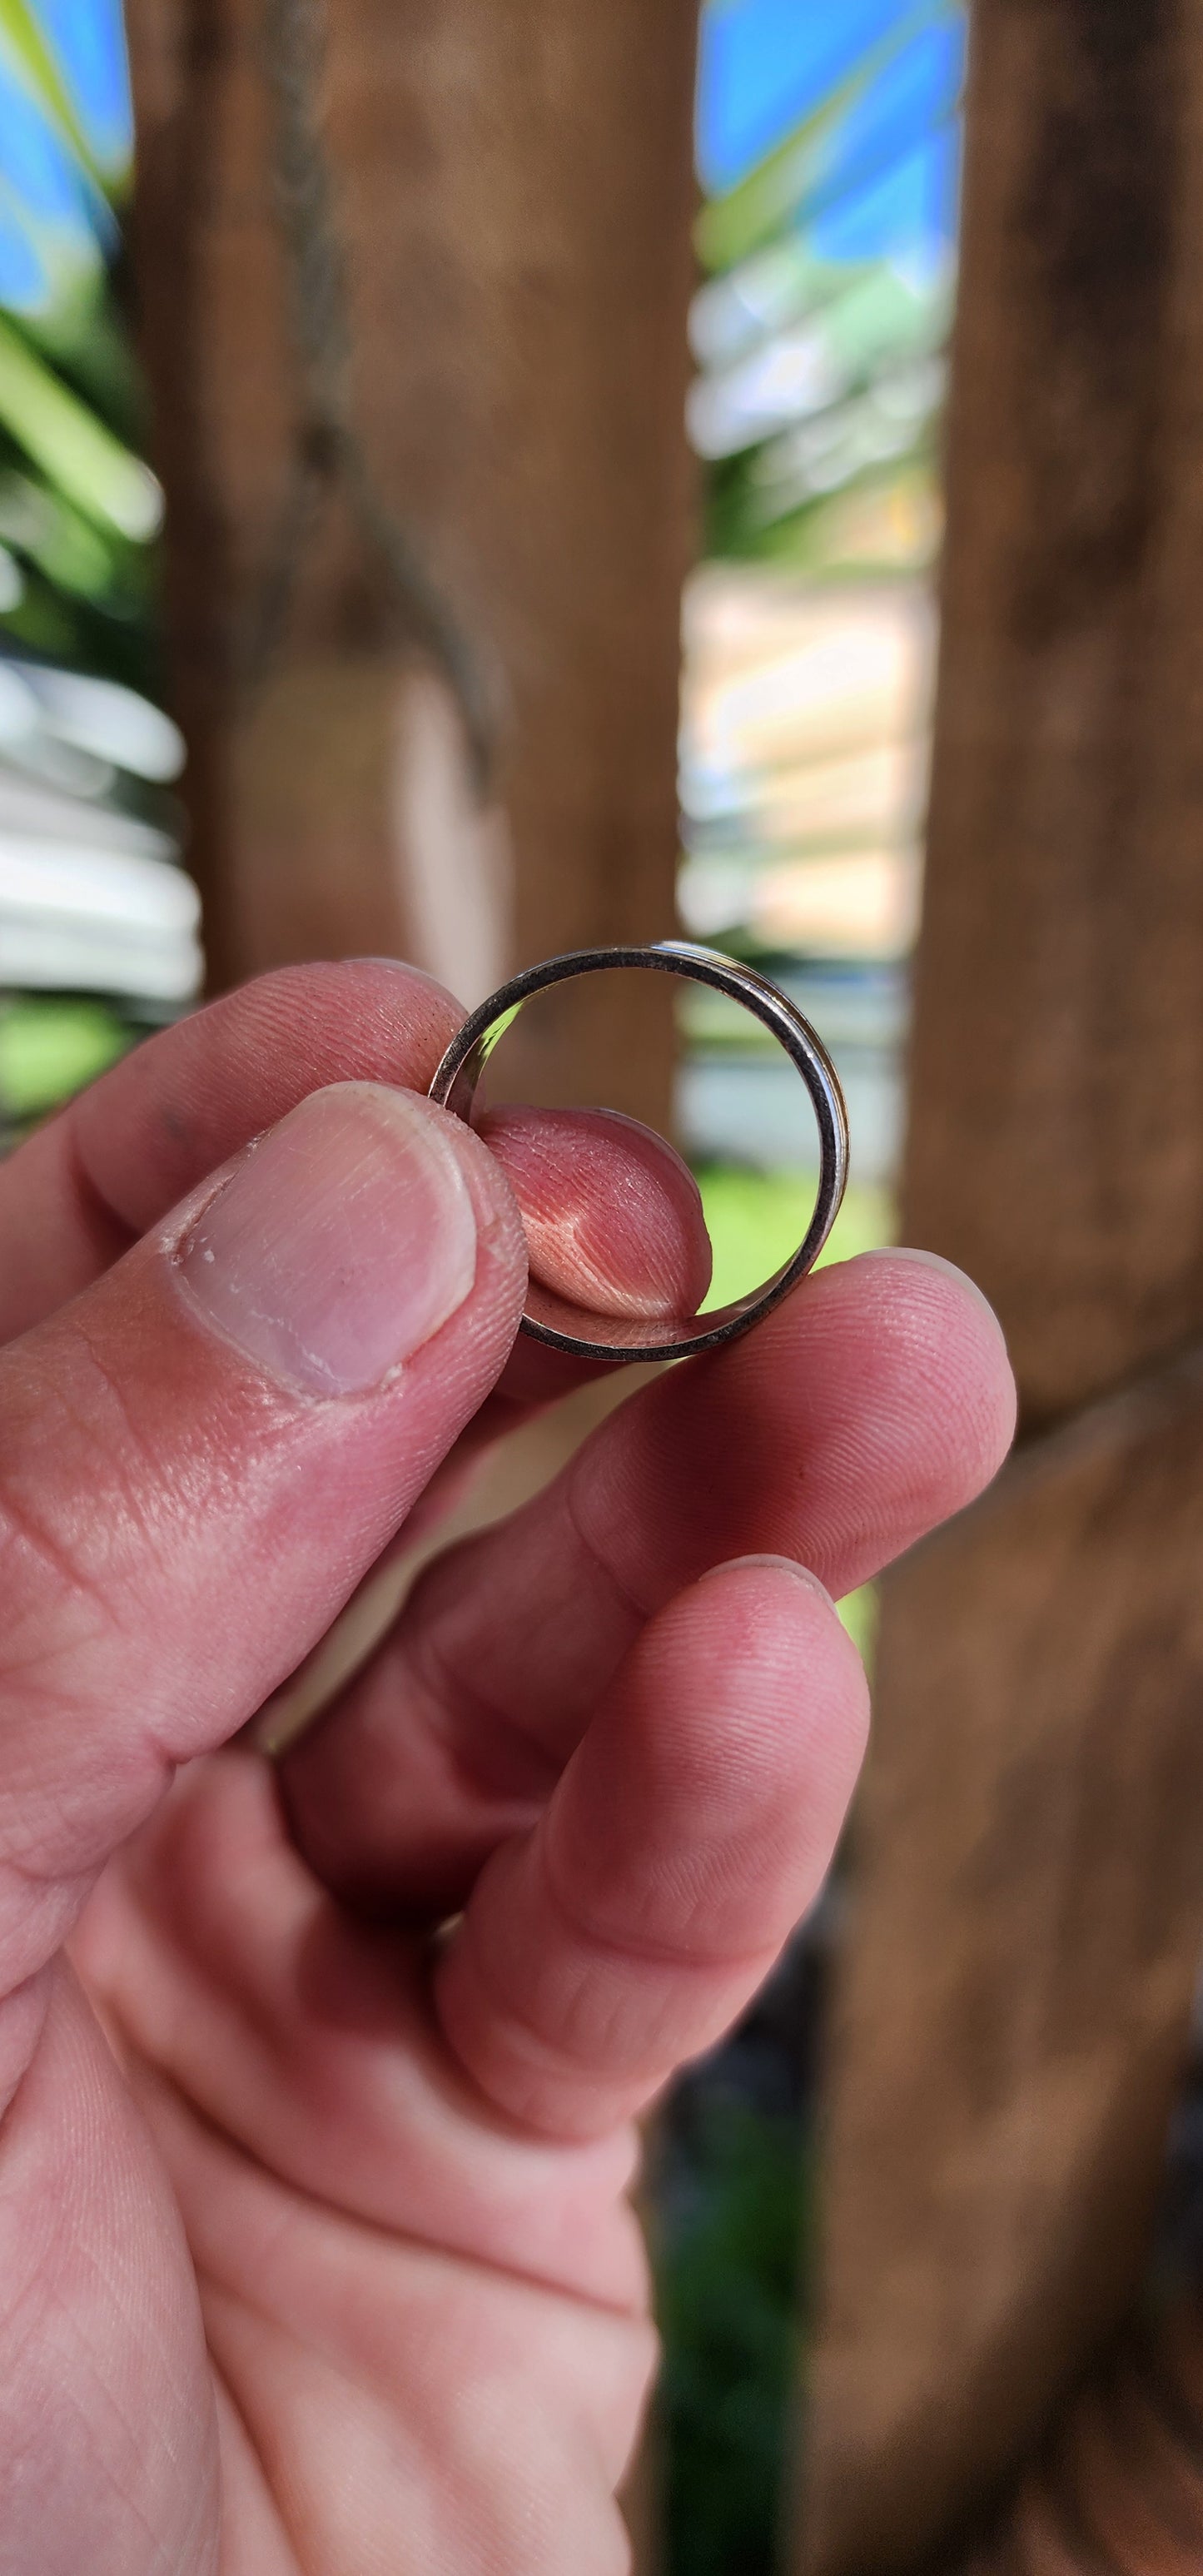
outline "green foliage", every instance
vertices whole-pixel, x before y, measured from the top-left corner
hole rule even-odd
[[[769,2576],[775,2565],[786,2422],[795,2394],[799,2357],[798,2306],[805,2279],[810,2207],[808,2172],[794,2120],[759,2113],[731,2099],[701,2110],[691,2148],[691,2187],[685,2206],[663,2215],[655,2249],[658,2307],[666,2355],[658,2403],[666,2466],[667,2564],[676,2576]]]
[[[0,1119],[7,1123],[33,1119],[53,1109],[114,1062],[131,1044],[131,1034],[115,1012],[97,1000],[28,995],[8,1001],[0,1010]]]
[[[124,191],[127,167],[102,168],[73,102],[71,90],[34,0],[0,0],[0,48],[23,88],[78,167],[95,220],[57,225],[17,199],[0,157],[0,193],[36,248],[49,287],[36,311],[0,314],[0,547],[7,558],[0,590],[13,595],[0,617],[0,633],[38,653],[145,689],[152,675],[151,604],[161,494],[140,453],[141,411],[136,373],[105,256],[118,239],[110,208]]]
[[[697,1177],[714,1254],[714,1271],[705,1307],[724,1305],[774,1273],[801,1241],[814,1205],[814,1178],[793,1169],[767,1173],[723,1165],[702,1166]],[[883,1188],[852,1182],[819,1263],[846,1260],[894,1239],[894,1210],[890,1193]]]
[[[156,695],[152,610],[157,558],[152,540],[159,513],[159,486],[127,442],[136,394],[104,280],[35,334],[28,325],[0,315],[0,544],[20,567],[20,595],[0,618],[0,632],[41,654]]]
[[[870,1582],[845,1596],[837,1605],[841,1621],[857,1648],[871,1677],[876,1645],[879,1608],[878,1588]]]
[[[0,317],[0,424],[38,471],[48,491],[108,535],[142,543],[157,531],[161,510],[158,488],[148,468],[117,440],[95,411],[87,406],[11,322]]]
[[[848,259],[823,253],[824,219],[847,199],[881,179],[871,143],[844,156],[845,133],[883,78],[889,79],[928,32],[961,16],[961,0],[902,0],[886,32],[755,167],[704,206],[697,225],[698,255],[709,276],[695,306],[695,338],[703,373],[691,401],[695,434],[707,460],[705,552],[710,557],[776,561],[804,573],[911,571],[930,563],[937,540],[935,441],[942,396],[941,358],[950,319],[949,276],[893,258]],[[932,132],[947,132],[956,111],[953,91],[932,106]],[[793,377],[795,408],[785,389]]]

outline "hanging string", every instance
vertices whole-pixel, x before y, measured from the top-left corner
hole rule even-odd
[[[299,401],[291,442],[287,483],[247,644],[247,687],[259,687],[281,651],[300,570],[325,505],[340,486],[369,555],[382,568],[395,620],[406,640],[443,673],[458,703],[478,788],[485,792],[492,768],[493,743],[487,696],[475,652],[424,565],[412,538],[377,486],[354,425],[351,395],[351,342],[346,265],[317,105],[324,57],[326,25],[324,0],[263,0],[264,65],[274,104],[274,177],[288,276],[290,327],[296,361]]]

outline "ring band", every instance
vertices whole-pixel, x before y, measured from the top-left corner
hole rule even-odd
[[[778,987],[749,967],[711,950],[668,940],[654,945],[605,947],[557,956],[512,978],[469,1016],[444,1056],[431,1083],[428,1097],[470,1124],[478,1082],[492,1052],[522,1006],[535,993],[566,980],[613,969],[641,969],[671,974],[712,987],[746,1008],[776,1038],[807,1088],[818,1128],[820,1169],[815,1209],[805,1237],[791,1258],[760,1288],[715,1311],[692,1317],[666,1318],[612,1317],[576,1304],[532,1280],[520,1330],[541,1343],[579,1357],[616,1364],[687,1357],[731,1341],[769,1313],[811,1268],[829,1235],[843,1197],[848,1167],[847,1115],[839,1081],[825,1048],[810,1024]]]

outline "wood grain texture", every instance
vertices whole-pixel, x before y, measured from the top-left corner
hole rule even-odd
[[[502,968],[569,946],[664,934],[672,928],[680,595],[691,544],[692,487],[684,430],[695,0],[619,0],[597,12],[550,0],[341,0],[331,12],[324,108],[351,294],[355,420],[379,486],[406,525],[483,666],[500,736],[498,791],[513,855],[508,884],[451,830],[425,850],[424,875],[468,869],[460,922],[494,902]],[[179,706],[189,738],[194,845],[218,981],[297,952],[406,943],[435,968],[408,882],[413,821],[393,792],[405,693],[390,681],[378,581],[346,513],[333,508],[307,561],[283,660],[245,737],[232,674],[282,496],[294,384],[269,166],[269,121],[254,0],[130,0],[139,142],[135,263],[161,470],[168,493],[167,599]],[[613,1065],[613,1030],[574,1023],[532,1057],[530,1089],[588,1099],[665,1114],[673,1040],[661,993],[640,988]],[[328,715],[335,758],[363,782],[346,835],[314,806],[293,906],[288,859],[298,790],[289,744],[303,741],[333,667],[351,676]],[[435,795],[459,810],[454,779]]]
[[[1192,2295],[1101,2359],[1012,2504],[1008,2504],[985,2539],[968,2551],[964,2576],[1195,2576],[1203,2561],[1203,2309]]]
[[[904,1199],[906,1236],[951,1256],[984,1286],[1007,1329],[1029,1426],[1055,1418],[1203,1330],[1203,212],[1203,19],[1189,0],[976,0],[967,127],[963,260],[948,439],[943,634]]]
[[[948,438],[948,521],[925,912],[918,969],[903,1229],[977,1278],[1007,1329],[1029,1442],[988,1499],[890,1580],[880,1633],[877,1725],[859,1830],[828,2104],[827,2233],[802,2564],[827,2576],[919,2566],[1021,2461],[1138,2280],[1203,1938],[1203,1380],[1178,1354],[1203,1344],[1203,148],[1203,13],[1190,0],[974,0],[967,118],[963,258]],[[1060,2565],[1049,2531],[1030,2565]]]
[[[835,2028],[825,2172],[825,2295],[815,2385],[809,2561],[827,2572],[914,2566],[1018,2460],[1124,2302],[1142,2258],[1186,2036],[1203,1926],[1203,1356],[1099,1407],[1011,1463],[985,1500],[908,1560],[888,1583],[876,1700],[876,1744],[855,1836],[852,1925]]]
[[[565,948],[662,937],[674,929],[681,592],[693,545],[694,489],[685,438],[696,0],[605,0],[331,0],[325,101],[330,162],[351,287],[355,421],[379,489],[407,528],[483,666],[499,745],[493,806],[477,809],[445,690],[394,648],[375,571],[343,507],[329,511],[307,558],[280,660],[250,704],[237,675],[285,490],[295,393],[256,0],[127,0],[138,139],[133,265],[158,464],[166,491],[165,600],[175,703],[188,740],[187,802],[215,985],[299,956],[405,953],[473,1004],[514,968]],[[675,1047],[667,978],[604,979],[605,1002],[555,1002],[506,1040],[509,1087],[535,1099],[606,1103],[667,1127]],[[498,1456],[475,1509],[511,1509],[618,1392],[617,1374]],[[645,2461],[630,2506],[639,2566],[654,2554],[654,2481]]]

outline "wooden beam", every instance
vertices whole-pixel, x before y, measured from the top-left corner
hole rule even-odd
[[[1101,2565],[1113,2576],[1193,2576],[1203,2561],[1203,2314],[1197,2294],[1177,2301],[1168,2311],[1101,2357],[1099,2368],[1077,2396],[1056,2436],[999,2524],[972,2555],[964,2576],[1096,2576]]]
[[[940,1248],[980,1282],[1006,1323],[1028,1424],[1051,1420],[1203,1330],[1203,583],[1203,152],[1203,24],[1186,0],[977,0],[973,13],[961,286],[947,455],[948,535],[924,927],[918,966],[905,1220],[914,1239]]]
[[[827,2576],[918,2566],[1016,2463],[1139,2278],[1203,1937],[1200,1373],[1178,1354],[1203,1342],[1203,471],[1203,18],[1186,0],[976,0],[972,21],[962,273],[949,434],[944,619],[903,1220],[905,1236],[959,1261],[996,1303],[1015,1359],[1029,1441],[990,1499],[896,1573],[885,1592],[873,1751],[854,1859],[827,2114],[826,2239],[801,2563]]]
[[[299,389],[277,203],[261,0],[126,0],[139,142],[133,261],[158,465],[166,490],[165,596],[174,698],[190,746],[186,790],[215,984],[300,956],[405,953],[473,1004],[516,966],[566,948],[665,936],[674,929],[680,596],[693,547],[693,482],[684,433],[693,205],[692,122],[697,0],[612,0],[594,9],[551,0],[331,0],[322,98],[334,212],[350,287],[351,415],[377,489],[406,532],[482,671],[497,743],[492,791],[481,807],[446,683],[428,658],[399,649],[382,610],[380,572],[340,495],[307,540],[280,654],[253,689],[241,671],[286,498]],[[529,1099],[601,1102],[667,1127],[675,1041],[668,978],[602,978],[603,998],[551,996],[506,1039],[507,1088]],[[476,1520],[514,1506],[618,1392],[611,1381],[505,1449],[471,1507]],[[629,2503],[639,2566],[654,2556],[652,2487],[645,2462]]]
[[[680,595],[691,539],[691,479],[684,436],[695,0],[581,10],[561,0],[342,0],[330,12],[322,110],[351,314],[351,413],[374,479],[476,657],[498,729],[496,812],[474,813],[454,728],[387,638],[371,556],[342,501],[329,508],[306,548],[281,657],[253,701],[238,686],[238,663],[279,525],[298,390],[273,182],[271,108],[257,0],[130,0],[139,153],[135,261],[159,463],[168,494],[167,595],[177,699],[189,739],[194,845],[217,981],[289,956],[403,948],[473,998],[512,965],[567,946],[666,934],[673,922]],[[673,1038],[658,979],[642,978],[621,1032],[578,1014],[527,1037],[527,1088],[666,1116]]]
[[[825,2186],[826,2300],[816,2379],[811,2543],[823,2567],[882,2570],[913,2565],[1016,2461],[1129,2294],[1153,2208],[1203,1940],[1203,1355],[1168,1369],[1020,1454],[980,1505],[914,1555],[886,1587],[877,1696],[877,1747],[854,1843],[856,1922],[837,2007]]]

